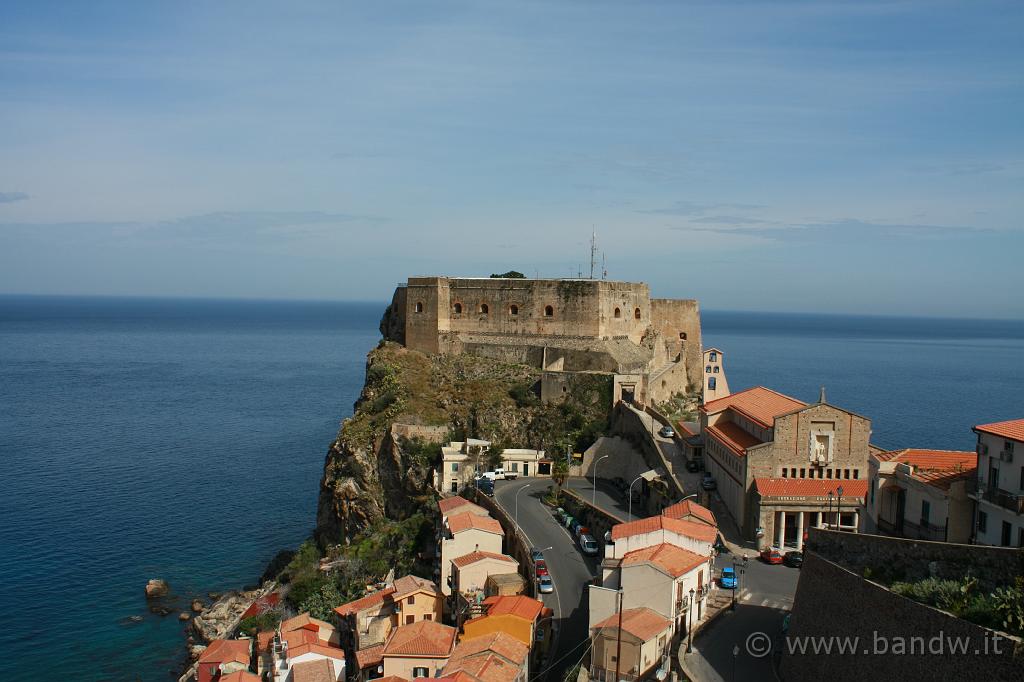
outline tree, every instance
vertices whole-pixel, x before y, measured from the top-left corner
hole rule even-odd
[[[506,278],[521,279],[525,279],[525,275],[523,273],[513,270],[500,274],[491,274],[490,277],[493,278]]]

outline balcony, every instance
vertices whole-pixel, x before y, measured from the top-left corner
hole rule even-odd
[[[1016,514],[1024,514],[1024,495],[1013,494],[998,488],[990,487],[986,487],[984,483],[977,481],[974,485],[969,487],[969,493],[978,499],[986,501],[1008,510]]]
[[[1004,450],[999,451],[999,460],[1006,462],[1013,462],[1013,457],[1014,453],[1013,450]]]

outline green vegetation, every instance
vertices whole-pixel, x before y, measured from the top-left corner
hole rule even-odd
[[[525,279],[525,275],[523,273],[513,270],[500,274],[491,274],[490,277],[493,278],[506,278],[521,279]]]
[[[507,392],[519,408],[534,407],[540,405],[540,399],[536,392],[532,383],[529,382],[515,383]]]
[[[670,397],[667,401],[657,404],[656,408],[662,414],[672,421],[695,421],[697,417],[697,394],[685,394],[677,392]]]
[[[912,582],[897,582],[890,585],[892,591],[915,601],[947,611],[958,617],[988,628],[1003,630],[1011,634],[1024,635],[1024,579],[1017,577],[1013,587],[1001,587],[989,594],[979,592],[977,579],[969,575],[959,581],[934,578],[928,578]]]
[[[240,621],[239,626],[240,633],[251,637],[255,637],[256,633],[275,629],[281,620],[281,613],[277,610],[270,610],[255,616],[251,616]]]
[[[431,467],[441,461],[442,453],[441,444],[428,442],[418,437],[415,437],[411,439],[403,438],[399,441],[402,452],[406,454],[412,464],[419,467],[426,468]]]

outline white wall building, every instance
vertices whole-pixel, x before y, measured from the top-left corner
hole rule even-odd
[[[972,429],[978,436],[977,450],[978,458],[976,491],[971,495],[977,503],[975,521],[975,541],[980,544],[1003,546],[1024,547],[1024,418],[976,426]]]

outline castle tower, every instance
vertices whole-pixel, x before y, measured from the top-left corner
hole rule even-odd
[[[716,348],[704,349],[702,358],[704,371],[703,390],[703,400],[705,404],[713,400],[731,395],[724,369],[723,352]]]

